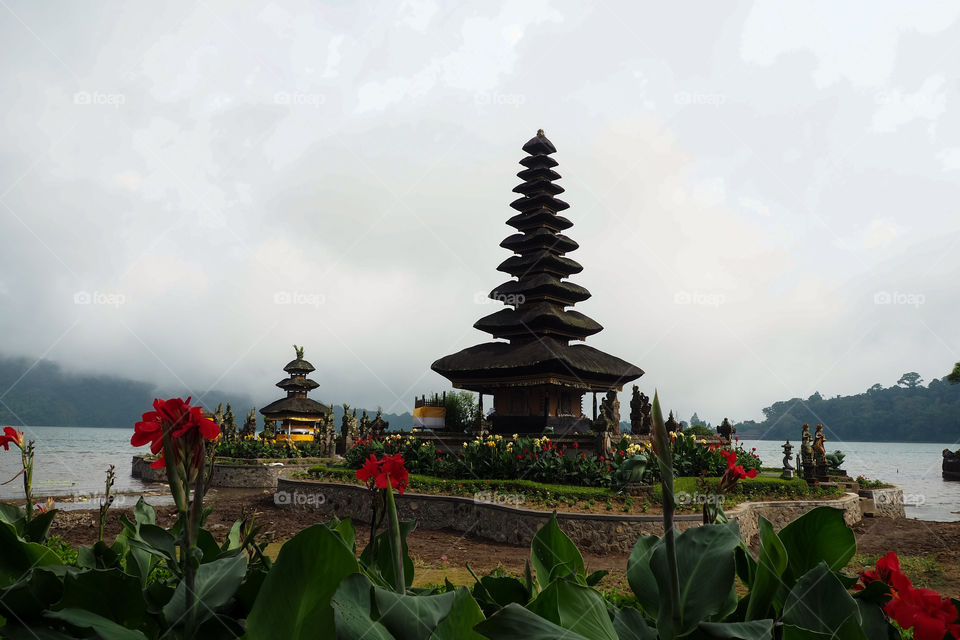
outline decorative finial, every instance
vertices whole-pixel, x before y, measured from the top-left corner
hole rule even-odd
[[[539,136],[544,136],[545,134],[543,129],[538,129],[537,134]]]
[[[293,344],[296,354],[298,360],[299,360],[303,359],[304,353],[304,347],[298,346],[295,344]]]

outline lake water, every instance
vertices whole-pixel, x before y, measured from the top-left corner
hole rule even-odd
[[[135,448],[128,444],[134,429],[50,427],[26,427],[27,437],[36,441],[36,459],[34,473],[34,491],[36,495],[86,496],[93,497],[102,493],[106,468],[111,464],[116,465],[116,481],[114,490],[118,492],[139,492],[156,489],[156,485],[146,485],[130,476],[132,455],[147,451],[147,447]],[[863,475],[872,479],[879,479],[901,486],[904,492],[907,516],[925,520],[960,522],[960,482],[948,482],[941,479],[941,453],[944,448],[957,448],[954,444],[849,442],[840,444],[828,443],[828,450],[841,449],[847,455],[843,466],[851,476]],[[773,441],[743,441],[747,449],[755,447],[765,466],[772,467],[782,465],[781,443]],[[0,483],[16,475],[20,465],[18,452],[0,450]],[[15,499],[22,496],[22,484],[19,478],[8,484],[0,486],[0,499]]]

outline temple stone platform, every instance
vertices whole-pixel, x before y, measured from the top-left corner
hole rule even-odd
[[[395,497],[400,519],[416,520],[418,528],[433,529],[453,529],[505,544],[527,546],[539,528],[548,521],[551,512],[493,503],[466,497],[428,495],[408,492]],[[611,553],[630,553],[639,535],[663,535],[662,515],[594,514],[557,512],[560,527],[580,549],[600,554]],[[336,515],[339,519],[350,518],[355,522],[368,523],[370,515],[369,490],[359,485],[291,479],[280,477],[274,503],[290,508],[316,511],[324,516]],[[827,506],[842,510],[846,524],[853,525],[862,519],[859,494],[849,493],[835,499],[791,501],[745,502],[725,511],[729,519],[738,521],[743,538],[749,545],[758,534],[758,516],[763,515],[778,530],[791,521],[816,507]],[[698,514],[676,514],[675,525],[678,531],[701,525],[702,517]]]

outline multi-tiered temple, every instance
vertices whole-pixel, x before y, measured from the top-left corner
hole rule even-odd
[[[509,236],[499,245],[515,253],[497,268],[513,277],[492,291],[488,297],[505,303],[508,307],[481,319],[473,326],[502,340],[481,344],[437,360],[431,368],[450,380],[453,386],[481,393],[494,395],[493,431],[500,433],[535,432],[551,427],[558,433],[589,430],[591,421],[581,413],[582,397],[585,392],[621,391],[623,385],[643,375],[642,369],[584,344],[570,344],[602,331],[602,326],[587,316],[568,308],[591,297],[588,290],[565,279],[583,270],[580,264],[565,256],[579,245],[562,233],[574,223],[557,213],[570,207],[556,197],[565,190],[554,182],[561,176],[552,169],[559,164],[549,156],[557,150],[541,131],[522,147],[528,156],[519,161],[525,168],[516,175],[524,181],[513,190],[522,196],[509,205],[519,212],[506,222],[519,232]]]
[[[296,359],[288,363],[283,370],[290,375],[275,385],[286,392],[286,397],[278,400],[262,408],[260,412],[267,419],[277,422],[277,438],[304,441],[314,441],[314,436],[325,424],[331,411],[329,407],[307,397],[308,392],[318,387],[318,383],[306,377],[315,370],[312,364],[303,359],[304,349],[295,345]]]

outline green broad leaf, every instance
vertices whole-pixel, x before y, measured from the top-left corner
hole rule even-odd
[[[757,564],[750,553],[742,541],[740,545],[735,551],[736,573],[742,582],[746,585],[748,589],[752,587],[756,572]]]
[[[598,570],[593,572],[586,576],[585,580],[586,586],[594,586],[600,582],[603,578],[609,574],[609,571],[605,570]]]
[[[35,567],[54,566],[62,564],[58,555],[50,549],[37,543],[24,541],[18,536],[14,525],[4,522],[0,522],[0,578],[0,589],[16,582],[30,570]]]
[[[617,640],[617,634],[610,619],[605,601],[601,595],[593,589],[564,579],[558,579],[548,585],[526,608],[532,612],[563,628],[595,640]]]
[[[176,563],[177,559],[176,545],[174,536],[169,532],[159,526],[151,524],[140,524],[139,527],[137,538],[130,540],[131,546],[135,546],[155,555]]]
[[[860,610],[856,602],[843,586],[825,562],[822,562],[799,578],[788,595],[783,610],[783,624],[795,627],[800,630],[829,635],[850,640],[868,640],[861,629],[861,619]]]
[[[591,640],[593,639],[557,625],[518,604],[510,604],[474,627],[477,632],[492,640]]]
[[[92,630],[100,638],[104,640],[146,640],[146,636],[140,631],[126,628],[109,619],[84,609],[74,608],[69,608],[56,611],[47,612],[46,617],[62,621],[79,628]]]
[[[220,545],[216,541],[212,533],[205,529],[199,529],[196,543],[202,554],[201,563],[207,563],[217,559],[220,555],[221,551]]]
[[[149,505],[141,496],[134,508],[134,514],[135,522],[139,525],[147,524],[156,525],[156,511],[154,507]]]
[[[231,527],[220,549],[221,552],[229,551],[240,548],[242,542],[241,531],[242,521],[238,520]]]
[[[38,569],[28,573],[25,577],[10,586],[0,590],[0,612],[10,616],[15,620],[27,623],[41,616],[43,612],[49,608],[63,596],[63,584],[61,580],[56,574],[48,570]]]
[[[882,607],[875,604],[862,600],[856,600],[859,609],[862,622],[862,628],[865,636],[871,640],[900,640],[901,636],[897,630],[890,622],[884,613]]]
[[[659,611],[660,595],[660,587],[655,574],[651,566],[655,552],[663,545],[663,540],[655,536],[640,536],[635,544],[627,563],[627,569],[626,573],[628,582],[642,609],[652,617],[656,617]],[[659,557],[662,562],[664,558],[662,554]],[[665,565],[661,570],[666,571]]]
[[[247,560],[243,554],[227,557],[201,564],[196,570],[195,583],[196,599],[194,603],[197,623],[201,623],[213,615],[217,609],[230,601],[243,579],[246,572]],[[163,618],[169,626],[176,626],[184,620],[187,615],[186,594],[186,582],[181,580],[170,600],[163,608]]]
[[[788,554],[788,585],[792,583],[822,562],[826,562],[831,570],[838,571],[847,565],[856,551],[856,541],[854,533],[846,524],[843,519],[842,511],[829,507],[817,507],[790,523],[780,531],[779,536]]]
[[[360,563],[372,579],[381,586],[395,588],[399,579],[395,575],[393,543],[391,530],[387,529],[376,535],[373,541],[365,548],[360,557]],[[412,560],[409,555],[406,537],[416,528],[416,521],[400,521],[399,526],[402,548],[402,552],[404,567],[404,589],[412,584],[415,570]],[[347,545],[339,529],[331,529],[345,549],[352,549],[352,545]],[[338,526],[343,525],[347,521],[343,521]]]
[[[517,603],[525,606],[530,601],[530,595],[526,588],[525,584],[517,578],[505,576],[505,577],[484,576],[479,583],[481,587],[489,597],[491,601],[499,607],[512,603]]]
[[[690,636],[691,639],[701,640],[769,640],[773,639],[774,619],[765,619],[746,622],[734,622],[730,623],[716,622],[701,622],[698,626],[696,634]]]
[[[373,607],[373,586],[368,577],[359,573],[354,573],[341,581],[330,601],[334,612],[335,632],[338,640],[396,640],[382,624],[372,619]]]
[[[760,546],[754,580],[750,587],[749,600],[745,616],[747,621],[760,620],[769,617],[772,604],[774,618],[779,615],[783,606],[783,598],[780,594],[784,584],[782,576],[788,565],[788,556],[784,545],[773,529],[772,524],[761,515],[758,520]]]
[[[90,569],[106,569],[119,568],[121,564],[121,556],[119,552],[102,541],[97,541],[92,548],[82,545],[78,546],[78,566]]]
[[[657,640],[657,634],[656,630],[650,627],[642,613],[638,609],[631,607],[613,610],[613,626],[619,640]]]
[[[449,612],[439,623],[431,635],[429,640],[482,640],[483,636],[474,631],[474,626],[483,621],[485,617],[477,602],[465,587],[458,587],[455,592],[455,597]]]
[[[680,610],[682,614],[682,626],[673,630],[677,636],[683,635],[694,629],[700,621],[726,616],[736,608],[734,551],[741,544],[737,522],[729,522],[724,524],[704,525],[685,530],[676,539],[676,550],[680,590]],[[666,567],[666,548],[661,545],[655,550],[651,565],[657,578],[661,593],[666,593],[669,577]],[[672,625],[668,608],[662,606],[658,616],[658,629],[662,632]]]
[[[455,598],[454,592],[425,596],[400,595],[388,589],[375,587],[373,594],[375,608],[379,615],[378,621],[398,640],[422,640],[430,637],[441,621],[450,614]]]
[[[35,513],[32,519],[24,524],[22,536],[27,540],[33,542],[41,543],[45,541],[50,527],[58,510],[54,509],[43,513]]]
[[[344,544],[338,535],[322,524],[317,524],[303,530],[284,544],[264,582],[247,620],[247,637],[253,640],[280,638],[291,640],[335,637],[334,614],[330,601],[339,584],[346,576],[361,571],[356,557]]]
[[[4,503],[0,503],[0,522],[14,525],[18,534],[22,533],[24,527],[26,522],[25,515],[23,509]]]
[[[531,562],[536,574],[536,580],[541,590],[558,578],[565,578],[570,576],[579,583],[585,584],[586,569],[582,556],[576,546],[560,528],[556,518],[556,512],[553,512],[546,524],[537,531],[531,543]]]
[[[88,611],[128,628],[138,628],[146,615],[146,607],[137,578],[126,574],[119,569],[96,569],[66,574],[63,583],[63,595],[53,608],[54,610],[75,609]]]
[[[341,521],[337,521],[335,526],[331,527],[333,529],[339,534],[347,546],[355,551],[356,545],[356,535],[355,528],[351,520],[349,518]]]

